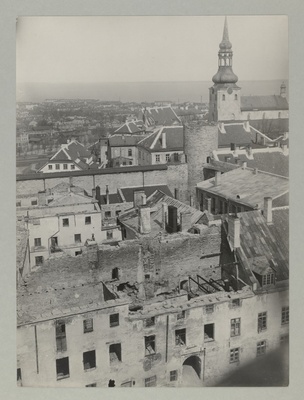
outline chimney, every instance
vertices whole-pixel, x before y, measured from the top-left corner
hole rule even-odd
[[[47,205],[46,192],[47,191],[39,191],[38,194],[38,206],[43,206]]]
[[[168,204],[164,202],[163,204],[162,202],[162,228],[165,229],[166,229],[166,228],[168,221]]]
[[[247,163],[245,160],[242,164],[242,169],[246,169],[247,167]]]
[[[240,219],[237,217],[233,215],[229,215],[228,220],[228,240],[232,249],[235,249],[240,247]]]
[[[139,232],[142,234],[147,234],[151,232],[150,210],[150,209],[151,208],[146,206],[148,205],[140,205],[138,209],[138,214]]]
[[[108,185],[106,185],[106,203],[107,205],[110,204],[109,197],[109,192]]]
[[[171,205],[169,205],[168,208],[168,223],[167,230],[169,233],[173,233],[177,232],[177,208]]]
[[[145,193],[141,195],[141,205],[146,205],[146,194]]]
[[[92,191],[92,197],[94,201],[96,198],[96,188],[93,188]]]
[[[264,205],[263,214],[266,220],[267,225],[272,223],[272,198],[270,197],[265,197],[264,200]]]
[[[254,168],[254,174],[257,175],[258,173],[258,168]]]
[[[211,213],[211,198],[207,198],[206,201],[207,207],[206,208],[209,213]]]
[[[99,207],[101,203],[100,199],[101,201],[100,190],[100,186],[96,186],[96,200],[98,201]]]
[[[162,135],[162,148],[166,148],[167,147],[166,144],[166,133],[163,128],[161,135]]]
[[[287,144],[282,144],[281,146],[283,153],[287,153],[288,148]]]
[[[193,207],[194,205],[193,197],[194,196],[190,195],[190,206]]]
[[[142,203],[143,199],[143,195],[145,195],[145,191],[143,190],[134,190],[133,195],[134,208],[138,207],[144,203]]]
[[[253,154],[252,147],[250,144],[247,148],[248,155],[251,157]]]
[[[179,189],[175,188],[174,192],[174,196],[176,200],[179,200]]]
[[[191,227],[192,226],[191,221],[191,213],[187,212],[184,212],[180,214],[181,224],[181,231],[183,232],[187,232]]]
[[[280,96],[286,98],[286,86],[284,82],[283,81],[280,87]]]
[[[230,145],[230,149],[231,151],[235,151],[236,150],[236,146],[235,143],[231,143]]]
[[[221,183],[221,173],[220,171],[216,171],[215,176],[215,186],[219,186]]]
[[[250,128],[249,121],[248,120],[244,122],[244,129],[246,132],[250,132]]]

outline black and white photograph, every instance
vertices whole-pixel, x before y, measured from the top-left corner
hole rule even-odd
[[[16,383],[20,387],[59,388],[137,388],[160,387],[180,388],[231,387],[285,387],[289,385],[289,21],[288,15],[223,15],[173,16],[19,16],[16,21]]]

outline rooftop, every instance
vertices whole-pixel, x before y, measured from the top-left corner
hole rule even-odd
[[[143,147],[152,152],[169,151],[184,151],[184,137],[183,126],[164,126],[140,141],[138,145]],[[163,134],[167,135],[166,136],[166,141],[167,142],[163,143]]]
[[[255,270],[260,274],[268,268],[273,268],[276,272],[276,277],[278,281],[288,279],[289,273],[289,268],[288,249],[281,240],[281,235],[278,231],[275,226],[269,227],[260,211],[256,210],[254,211],[239,213],[237,215],[241,222],[240,233],[240,237],[241,251],[237,251],[241,258],[245,257],[250,263],[252,269],[255,265]]]
[[[288,193],[289,191],[289,182],[288,178],[260,171],[247,168],[238,168],[221,175],[221,181],[219,185],[215,186],[215,178],[212,178],[197,184],[197,188],[233,201],[247,205],[253,208],[263,208],[264,201],[264,197],[270,197],[274,200]]]
[[[72,160],[76,161],[76,159],[90,158],[91,154],[82,144],[75,140],[73,140],[66,144],[67,145],[62,145],[61,149],[60,149],[50,158],[50,162],[51,161],[61,160],[59,161],[67,160]]]
[[[237,160],[240,162],[246,162],[249,168],[257,168],[262,171],[268,172],[270,173],[287,177],[289,176],[289,156],[288,152],[283,152],[282,148],[276,147],[272,148],[268,148],[256,149],[252,149],[251,156],[249,155],[248,151],[238,149],[234,151],[220,151],[215,150],[213,153],[215,157],[218,161],[224,162],[235,165]]]
[[[144,137],[141,135],[134,135],[130,136],[126,135],[118,135],[116,134],[110,137],[109,138],[109,143],[110,147],[136,146],[136,144]]]
[[[171,125],[174,123],[178,123],[181,121],[180,120],[174,111],[170,106],[165,106],[161,107],[147,107],[142,109],[140,114],[144,122],[147,126],[162,125]]]
[[[264,110],[288,110],[289,108],[288,102],[286,98],[278,95],[270,95],[266,96],[241,96],[241,111]]]

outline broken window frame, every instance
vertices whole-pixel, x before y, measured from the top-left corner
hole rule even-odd
[[[57,352],[63,352],[67,351],[67,344],[66,329],[66,325],[64,321],[56,321],[55,329],[56,339],[56,348]]]
[[[106,231],[107,240],[113,239],[113,230],[111,229]]]
[[[119,313],[114,313],[109,315],[109,323],[110,327],[114,327],[119,326]]]
[[[69,218],[63,218],[62,221],[62,226],[65,227],[69,227]]]
[[[215,339],[215,325],[214,323],[210,323],[208,324],[204,324],[204,340],[205,342],[214,341]],[[206,332],[206,328],[210,326],[211,327],[212,325],[212,337],[207,334]]]
[[[35,266],[39,266],[43,264],[44,262],[44,257],[42,256],[36,256],[35,259]]]
[[[145,378],[145,387],[155,387],[157,382],[157,376],[155,375],[147,378]]]
[[[235,298],[237,299],[232,299],[231,304],[232,308],[237,308],[241,306],[241,302],[240,298]]]
[[[86,333],[93,332],[93,318],[90,318],[83,320],[83,332]]]
[[[182,346],[186,345],[186,328],[181,328],[183,329],[179,329],[175,330],[175,345],[178,346]]]
[[[109,354],[110,364],[116,363],[117,362],[121,362],[122,360],[122,348],[121,343],[113,343],[109,345]],[[115,357],[111,356],[111,354],[115,354]]]
[[[96,368],[96,352],[95,350],[91,350],[89,351],[83,352],[83,363],[84,371],[86,371],[91,370]]]
[[[154,316],[152,317],[146,318],[144,321],[144,327],[148,328],[149,327],[155,326],[155,324],[156,320]]]
[[[239,362],[240,347],[239,349],[239,347],[237,348],[230,349],[230,355],[229,362],[232,363]]]
[[[70,377],[69,362],[69,357],[62,357],[64,358],[56,359],[56,372],[57,380],[65,379]],[[67,373],[64,374],[64,372],[59,372],[59,367],[61,367],[60,369],[64,370],[65,368]],[[64,362],[68,363],[64,366],[63,365],[59,366],[59,363],[64,363]],[[63,361],[64,360],[66,361]]]
[[[235,319],[231,319],[230,334],[231,337],[240,336],[241,332],[241,318],[233,318]]]
[[[154,335],[144,336],[145,344],[145,356],[148,356],[156,354],[156,336]]]
[[[77,233],[79,234],[74,234],[74,241],[77,245],[78,242],[78,244],[82,242],[81,239],[81,234]]]
[[[262,331],[268,330],[267,329],[267,312],[260,312],[262,313],[258,313],[258,333]]]
[[[214,304],[208,304],[205,306],[205,310],[206,314],[210,314],[214,312]]]
[[[181,320],[185,319],[186,315],[186,314],[185,310],[180,311],[182,312],[177,313],[177,317],[176,315],[177,320]]]

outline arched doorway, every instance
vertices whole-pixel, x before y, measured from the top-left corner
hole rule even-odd
[[[182,375],[182,385],[185,386],[193,387],[202,386],[201,377],[201,361],[200,357],[196,355],[193,355],[189,357],[183,362]]]

